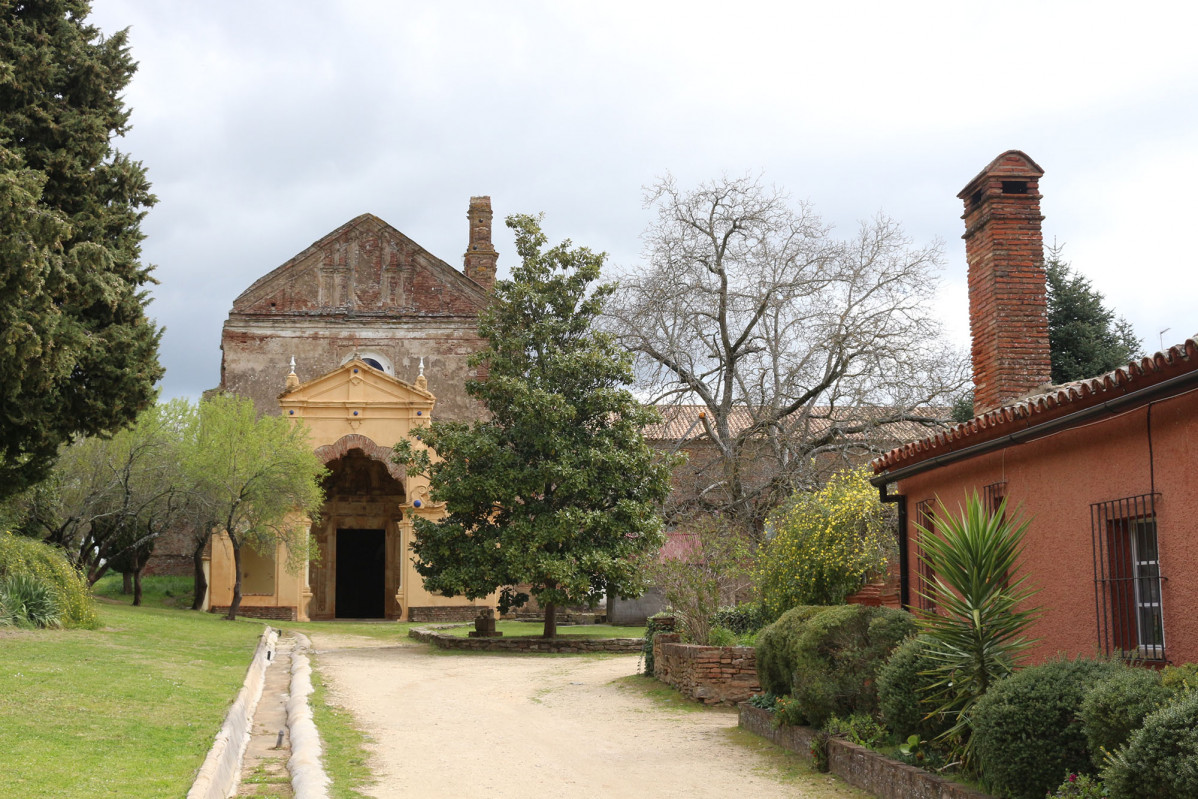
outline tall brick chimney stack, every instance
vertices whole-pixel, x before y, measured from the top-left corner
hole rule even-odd
[[[471,197],[468,211],[469,229],[469,242],[467,251],[464,255],[464,274],[487,290],[493,289],[496,274],[498,253],[494,248],[491,238],[492,228],[492,215],[490,196]]]
[[[975,414],[985,413],[1015,398],[1028,394],[1051,381],[1051,370],[1046,307],[1046,289],[1038,182],[1044,171],[1022,151],[1010,150],[997,157],[957,195],[965,202],[965,239],[967,256]]]

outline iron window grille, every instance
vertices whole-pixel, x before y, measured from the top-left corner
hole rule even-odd
[[[983,487],[983,496],[984,506],[992,515],[996,515],[1006,497],[1006,481],[1002,481],[989,484]]]
[[[1167,579],[1161,574],[1157,533],[1156,504],[1159,494],[1146,494],[1091,505],[1092,532],[1097,618],[1100,642],[1105,653],[1131,660],[1163,662],[1167,659],[1163,626],[1162,580]]]
[[[917,503],[915,519],[921,530],[917,532],[916,542],[917,576],[916,586],[918,601],[918,608],[923,611],[932,612],[936,611],[936,603],[930,591],[935,582],[935,573],[931,566],[926,560],[926,554],[920,542],[923,535],[933,533],[933,499],[925,499]]]

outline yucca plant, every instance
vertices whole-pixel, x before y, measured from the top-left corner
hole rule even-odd
[[[12,573],[0,579],[0,617],[17,627],[57,628],[61,626],[61,615],[59,603],[54,591],[46,582],[29,573]]]
[[[1041,611],[1026,604],[1035,591],[1025,587],[1026,577],[1014,578],[1029,521],[1006,518],[1006,501],[992,514],[975,492],[960,516],[953,516],[941,503],[929,530],[919,527],[920,556],[934,575],[925,593],[935,610],[919,613],[918,624],[930,641],[927,653],[936,666],[928,673],[936,679],[929,685],[928,701],[935,715],[941,715],[953,724],[941,737],[956,742],[958,756],[968,762],[969,714],[973,705],[995,682],[1011,673],[1019,655],[1036,641],[1024,635]]]

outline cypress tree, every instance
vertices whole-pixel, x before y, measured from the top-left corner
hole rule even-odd
[[[121,95],[135,71],[124,30],[108,37],[84,21],[91,7],[81,0],[0,1],[0,196],[0,499],[44,478],[60,445],[74,437],[109,432],[130,422],[153,400],[154,385],[163,373],[156,354],[162,330],[145,314],[152,267],[141,264],[141,220],[155,201],[143,166],[112,146],[129,128],[129,115]]]

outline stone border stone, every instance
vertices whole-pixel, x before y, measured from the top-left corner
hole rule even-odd
[[[279,632],[267,625],[261,635],[243,685],[231,707],[187,795],[187,799],[226,799],[232,796],[240,780],[241,764],[252,730],[252,719],[263,689],[265,671],[272,659]]]
[[[312,714],[309,698],[314,689],[311,680],[311,666],[306,652],[311,648],[311,641],[300,632],[293,632],[296,642],[292,657],[290,689],[287,704],[287,720],[292,754],[287,763],[295,799],[327,799],[331,782],[323,766],[322,758],[323,748]]]
[[[438,632],[430,628],[410,628],[408,634],[412,638],[446,650],[528,653],[559,653],[578,654],[601,653],[636,654],[642,652],[643,638],[620,638],[606,639],[572,636],[547,639],[532,637],[463,638]]]
[[[852,785],[883,799],[992,799],[988,795],[940,776],[892,759],[866,748],[838,738],[830,738],[827,743],[829,771]],[[739,707],[739,726],[811,761],[811,747],[817,732],[807,727],[795,726],[773,727],[773,713],[742,702]]]

